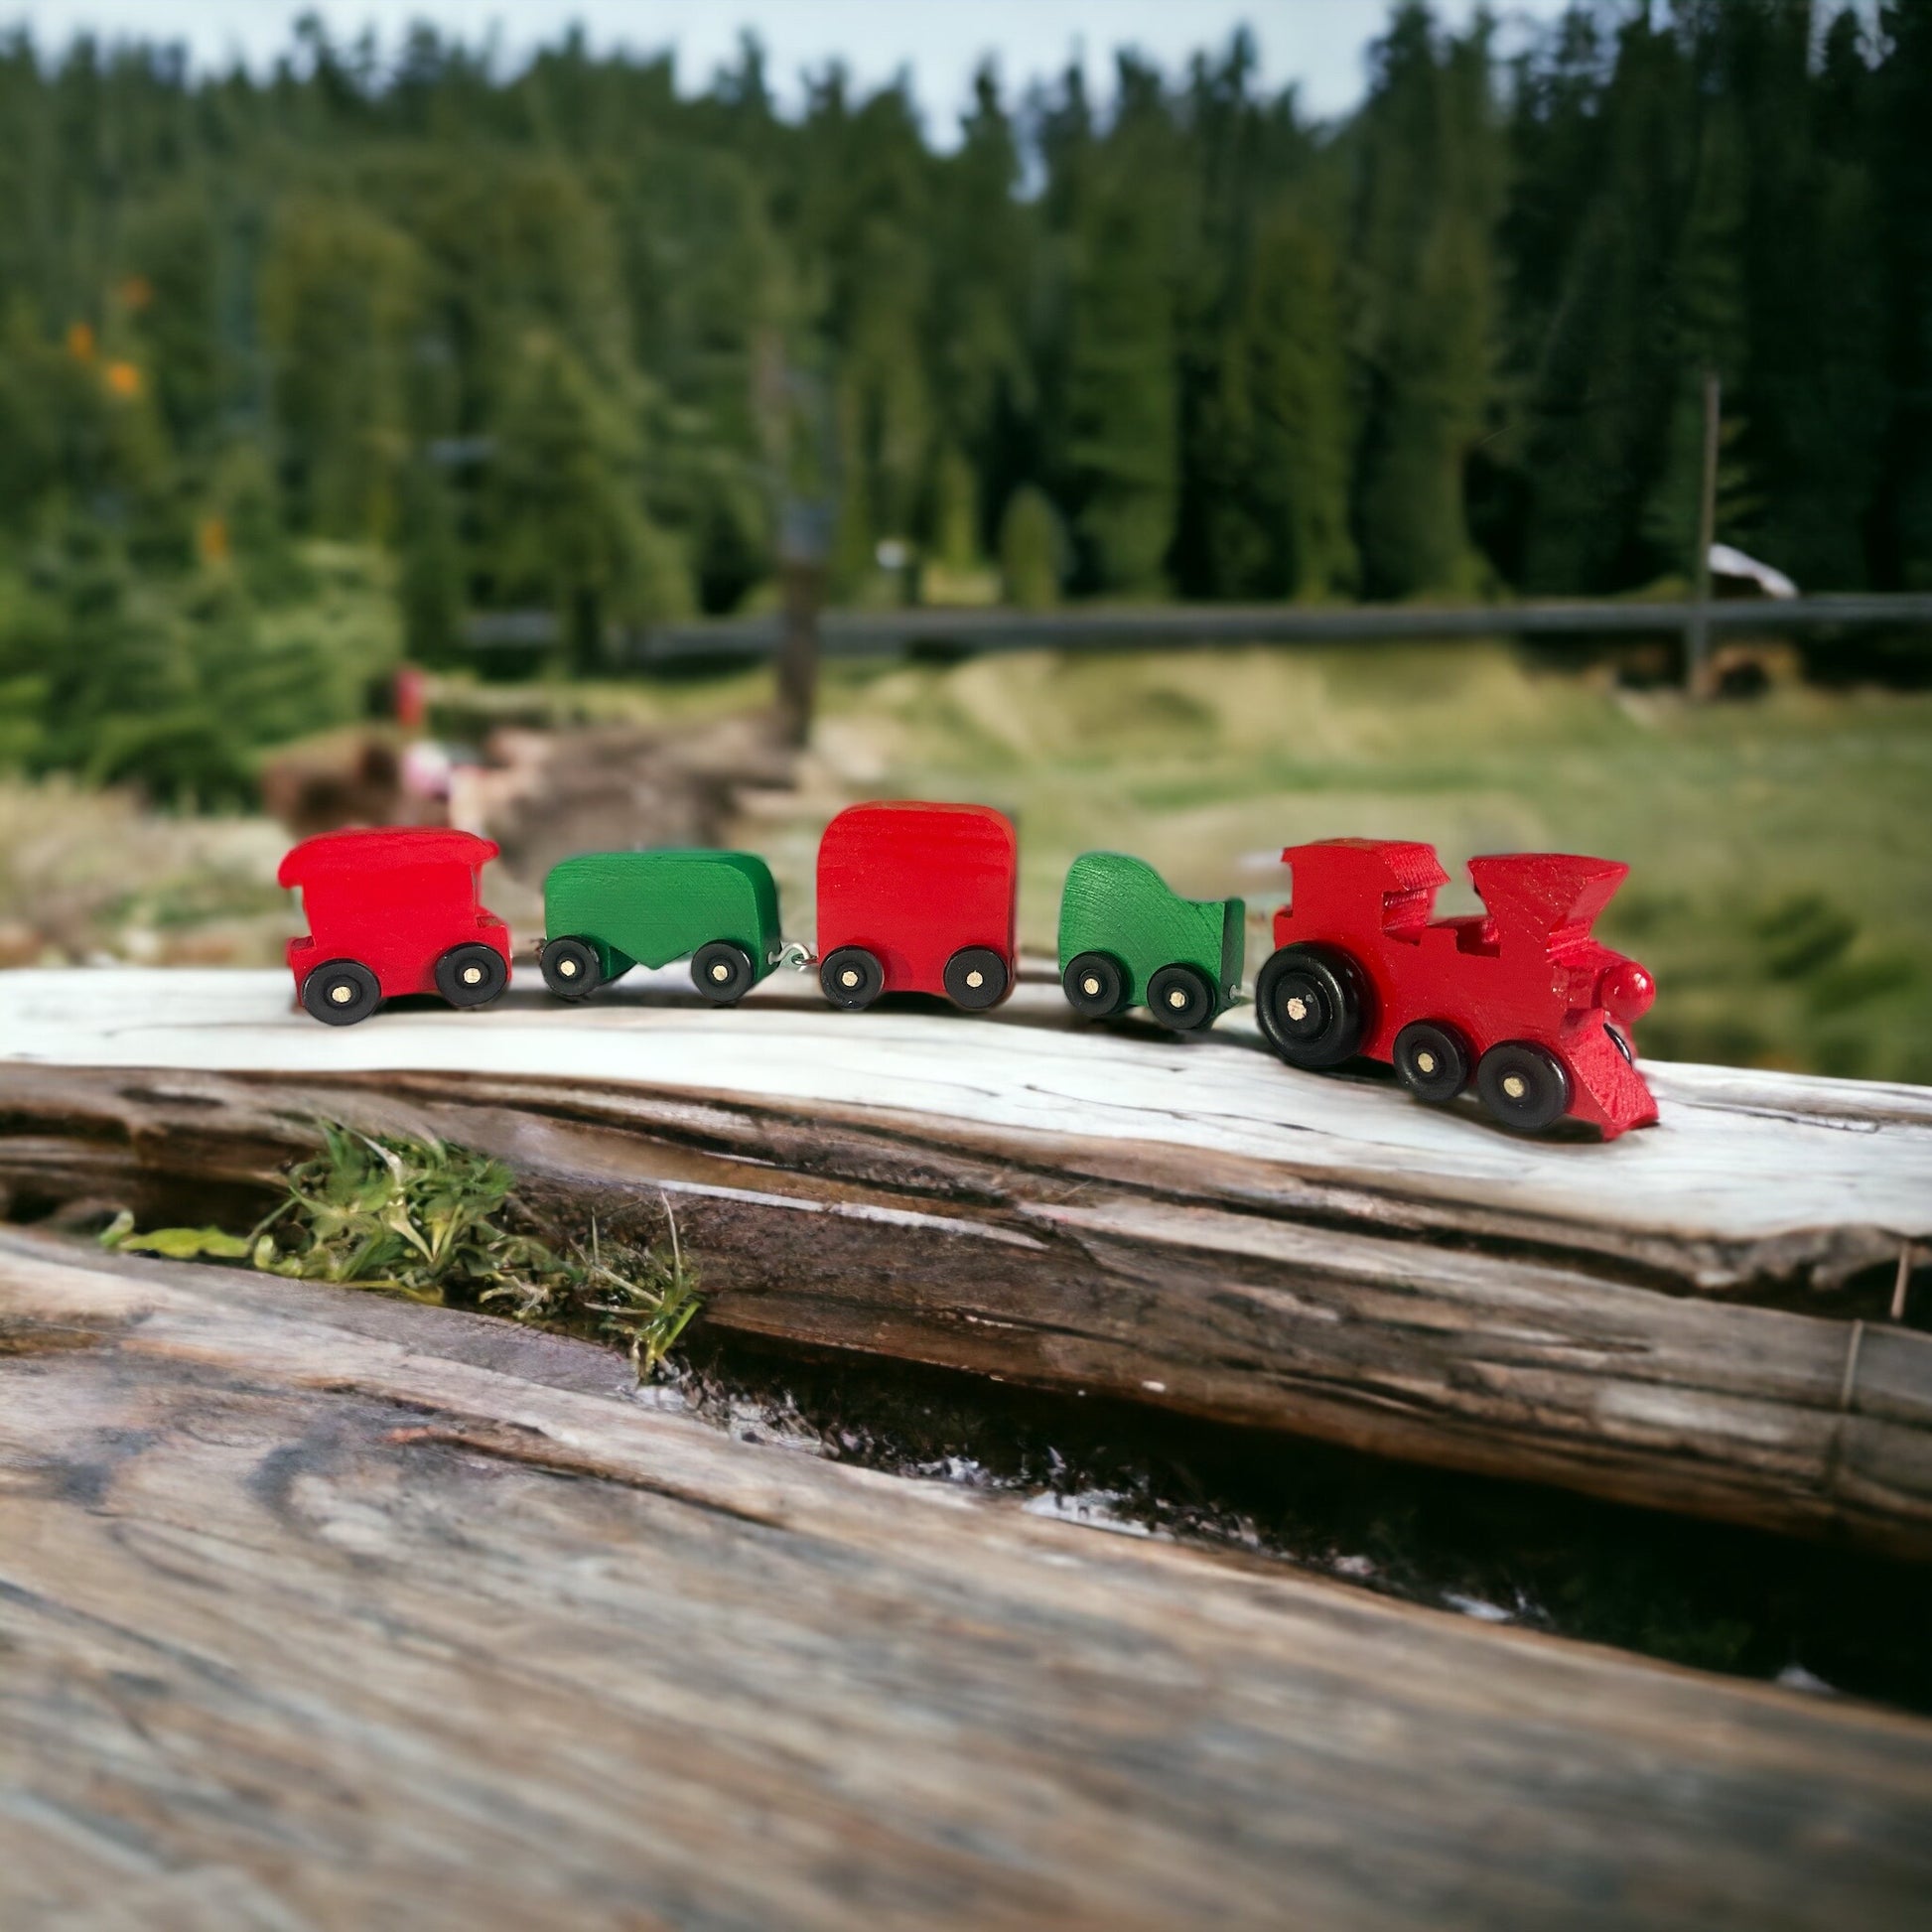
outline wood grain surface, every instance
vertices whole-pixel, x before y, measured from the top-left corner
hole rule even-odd
[[[0,1925],[40,1928],[583,1927],[1918,1926],[1932,1891],[1932,1725],[1837,1700],[1738,1684],[1390,1602],[1265,1564],[1042,1520],[1009,1499],[831,1465],[651,1409],[609,1353],[476,1318],[237,1273],[99,1259],[48,1237],[0,1230]]]
[[[0,1182],[23,1207],[125,1200],[147,1216],[251,1199],[324,1115],[460,1139],[501,1154],[572,1210],[650,1233],[672,1201],[711,1292],[707,1318],[745,1330],[1150,1402],[1457,1467],[1554,1482],[1620,1499],[1932,1556],[1932,1337],[1923,1332],[1932,1242],[1932,1092],[1720,1069],[1653,1065],[1663,1120],[1614,1144],[1510,1139],[1469,1111],[1425,1109],[1385,1082],[1295,1074],[1264,1054],[1239,1012],[1199,1040],[1073,1021],[1053,987],[1030,982],[998,1018],[953,1015],[920,1003],[846,1016],[782,974],[735,1012],[715,1013],[634,980],[585,1011],[515,994],[488,1015],[397,1011],[337,1034],[290,1013],[285,983],[264,974],[0,974]]]

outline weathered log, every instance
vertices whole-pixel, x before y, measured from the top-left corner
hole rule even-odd
[[[396,1012],[343,1033],[291,1014],[285,983],[246,974],[0,975],[0,1183],[28,1202],[128,1199],[147,1212],[213,1189],[259,1187],[326,1114],[372,1128],[435,1132],[506,1155],[532,1180],[611,1220],[652,1225],[669,1197],[706,1274],[713,1321],[810,1344],[867,1349],[1054,1387],[1105,1392],[1391,1453],[1919,1556],[1932,1554],[1932,1336],[1889,1319],[1900,1256],[1932,1241],[1932,1092],[1708,1068],[1652,1066],[1662,1123],[1614,1144],[1514,1141],[1467,1112],[1425,1109],[1383,1082],[1292,1074],[1236,1027],[1199,1041],[1073,1023],[1053,990],[1032,985],[995,1021],[917,1008],[845,1016],[781,990],[727,1014],[646,990],[567,1011],[518,993],[489,1015]]]
[[[973,1925],[1912,1926],[1932,1888],[1932,1724],[1404,1606],[1251,1559],[1109,1535],[1033,1515],[1011,1499],[836,1466],[650,1409],[610,1353],[487,1320],[238,1273],[94,1258],[43,1235],[0,1233],[0,1924],[62,1926]]]

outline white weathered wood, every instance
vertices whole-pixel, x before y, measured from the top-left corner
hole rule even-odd
[[[0,1229],[0,1923],[10,1927],[317,1927],[971,1926],[1806,1927],[1914,1927],[1932,1887],[1932,1724],[1415,1609],[1250,1559],[1108,1535],[1026,1513],[1015,1500],[830,1465],[650,1410],[609,1353],[483,1320],[250,1275],[113,1260]]]
[[[1611,1144],[1506,1136],[1469,1108],[1428,1109],[1381,1082],[1298,1073],[1275,1061],[1238,1012],[1201,1039],[1175,1040],[1151,1029],[1098,1029],[1075,1021],[1055,988],[1032,981],[995,1017],[963,1016],[925,1006],[840,1015],[786,974],[764,983],[741,1009],[723,1012],[673,998],[679,974],[639,975],[582,1007],[566,1007],[523,981],[488,1012],[390,1011],[355,1029],[323,1029],[294,1008],[286,975],[268,972],[107,970],[0,973],[0,1057],[53,1064],[288,1073],[416,1070],[536,1076],[747,1095],[809,1107],[889,1109],[977,1126],[1190,1149],[1365,1179],[1399,1173],[1405,1193],[1450,1202],[1497,1201],[1520,1217],[1586,1222],[1694,1243],[1755,1240],[1828,1228],[1846,1231],[1861,1261],[1894,1263],[1902,1243],[1932,1237],[1932,1089],[1658,1062],[1645,1065],[1660,1102],[1660,1124]]]

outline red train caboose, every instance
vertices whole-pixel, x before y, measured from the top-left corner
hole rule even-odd
[[[1622,863],[1548,853],[1476,858],[1469,869],[1486,913],[1433,921],[1434,896],[1447,879],[1432,846],[1405,842],[1344,839],[1288,848],[1294,899],[1275,917],[1276,950],[1256,978],[1257,1018],[1270,1044],[1293,1065],[1323,1069],[1358,1054],[1393,1063],[1402,1082],[1422,1100],[1448,1103],[1473,1082],[1489,1114],[1508,1126],[1534,1132],[1568,1113],[1597,1126],[1605,1139],[1656,1119],[1656,1105],[1634,1062],[1626,1031],[1651,1005],[1656,987],[1643,967],[1592,939],[1591,926],[1629,870]]]
[[[347,1025],[366,1018],[388,997],[434,992],[456,1007],[481,1007],[500,995],[509,980],[509,934],[503,922],[479,904],[479,873],[498,853],[496,843],[468,833],[435,827],[336,832],[311,838],[287,853],[277,876],[283,888],[301,888],[310,934],[288,942],[287,957],[305,1010],[328,1025]]]
[[[1006,998],[1016,978],[1017,833],[1006,815],[982,805],[885,802],[851,806],[834,817],[820,843],[817,868],[817,923],[821,986],[832,1004],[851,1009],[868,1007],[886,992],[939,993],[969,1011],[990,1008]]]

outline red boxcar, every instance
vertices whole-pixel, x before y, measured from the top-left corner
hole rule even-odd
[[[967,1010],[990,1008],[1007,997],[1016,976],[1017,837],[1012,821],[993,807],[883,801],[850,807],[834,818],[822,838],[817,862],[817,924],[821,986],[835,1006],[865,1008],[887,991],[941,994]]]
[[[509,934],[502,920],[480,905],[480,869],[499,851],[493,841],[439,827],[337,832],[309,839],[287,854],[277,876],[282,887],[301,889],[310,933],[289,943],[287,955],[303,1005],[315,1018],[342,1026],[364,1019],[389,997],[436,992],[457,1007],[482,1006],[501,994],[509,978]]]
[[[1618,862],[1551,854],[1477,858],[1469,866],[1484,914],[1433,920],[1435,894],[1448,880],[1433,848],[1423,844],[1349,839],[1290,847],[1282,857],[1293,870],[1291,904],[1276,915],[1276,951],[1256,979],[1257,1017],[1270,1043],[1294,1065],[1329,1067],[1357,1053],[1393,1063],[1401,1080],[1421,1099],[1447,1103],[1473,1082],[1489,1113],[1507,1125],[1533,1131],[1568,1113],[1598,1127],[1606,1139],[1656,1119],[1655,1102],[1635,1066],[1627,1029],[1651,1007],[1655,984],[1642,966],[1593,940],[1590,928],[1628,871]]]

